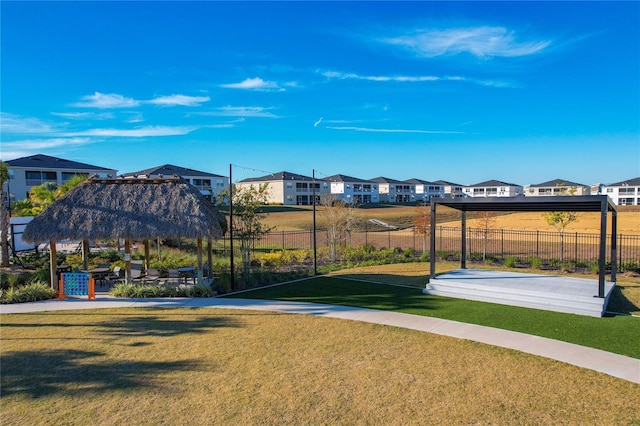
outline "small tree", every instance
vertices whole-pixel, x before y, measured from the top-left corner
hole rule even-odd
[[[476,213],[475,218],[478,224],[479,234],[483,241],[483,256],[482,258],[483,262],[486,261],[486,255],[488,244],[488,240],[492,238],[496,231],[496,216],[495,212],[487,212],[480,212]]]
[[[418,235],[422,237],[423,247],[423,252],[427,252],[427,246],[430,235],[431,215],[431,208],[430,203],[426,202],[419,202],[415,209],[415,210],[418,215],[417,217],[413,219],[414,228],[414,232]]]
[[[330,255],[332,262],[337,262],[337,248],[346,241],[354,227],[358,224],[359,220],[356,214],[357,205],[353,204],[348,204],[341,200],[334,194],[322,194],[320,197],[320,207],[319,212],[324,220],[324,224],[327,232],[327,242],[330,248]]]
[[[8,207],[5,201],[5,197],[10,197],[10,193],[5,196],[4,185],[8,182],[10,177],[8,165],[4,162],[0,161],[0,198],[1,202],[0,209],[0,227],[1,237],[0,246],[1,264],[4,268],[9,266],[9,245],[8,241],[9,231],[9,216]]]
[[[13,203],[14,211],[16,216],[37,216],[46,208],[56,200],[65,195],[68,191],[86,180],[88,176],[84,174],[74,176],[63,184],[59,185],[52,182],[46,182],[40,185],[33,187],[29,192],[29,198]]]
[[[267,200],[268,190],[268,183],[258,186],[245,186],[239,187],[234,184],[232,188],[233,198],[233,230],[234,240],[239,241],[242,261],[243,273],[245,283],[249,283],[252,249],[255,241],[258,240],[273,229],[266,226],[262,223],[266,215],[260,212],[260,208],[264,206]],[[229,190],[227,189],[219,194],[218,198],[222,204],[229,204]]]
[[[567,226],[579,220],[579,214],[576,212],[559,212],[555,211],[553,212],[547,212],[543,213],[543,217],[549,225],[555,228],[558,232],[560,236],[560,258],[561,262],[564,262],[564,233]],[[577,190],[576,187],[567,188],[565,183],[557,183],[557,187],[564,188],[556,195],[561,196],[574,195]]]

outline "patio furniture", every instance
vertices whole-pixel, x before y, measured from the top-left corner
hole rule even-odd
[[[180,278],[180,274],[178,270],[176,269],[169,269],[168,272],[168,284],[179,284]]]
[[[121,274],[121,266],[117,266],[113,268],[113,271],[109,274],[107,278],[110,282],[113,281],[117,283],[122,282],[124,281],[124,277]]]
[[[141,281],[146,275],[143,269],[143,262],[141,261],[131,261],[131,279],[134,281]]]
[[[177,268],[178,274],[179,272],[179,277],[183,279],[185,284],[186,284],[188,279],[192,279],[194,285],[195,284],[196,284],[197,273],[196,275],[197,268],[193,267],[194,266],[190,266],[188,267],[183,267]]]
[[[145,284],[148,282],[158,282],[158,281],[161,277],[161,273],[157,270],[159,269],[149,268],[146,273],[146,274],[142,279],[142,280]]]
[[[98,281],[100,286],[104,284],[106,280],[110,273],[110,270],[108,266],[106,267],[99,267],[88,270],[87,272],[91,274],[95,281]]]

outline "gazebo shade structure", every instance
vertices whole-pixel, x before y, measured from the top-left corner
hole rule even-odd
[[[65,239],[81,240],[98,239],[150,240],[158,237],[169,238],[196,238],[199,242],[203,239],[212,239],[222,236],[221,222],[225,219],[204,196],[196,188],[180,178],[175,176],[171,178],[125,178],[105,179],[93,177],[80,184],[49,206],[26,226],[22,237],[24,241],[35,243],[47,241],[53,242]],[[52,264],[52,285],[55,281],[54,274],[56,265]],[[53,247],[51,253],[55,256]]]
[[[220,221],[224,219],[207,199],[194,187],[180,178],[141,179],[118,178],[112,179],[91,178],[72,189],[62,197],[53,203],[27,225],[22,237],[25,241],[37,243],[49,240],[57,241],[65,239],[136,239],[145,240],[159,237],[172,238],[184,237],[189,238],[216,238],[222,235]]]
[[[578,212],[601,212],[601,220],[599,260],[599,297],[604,297],[606,256],[606,229],[608,212],[612,212],[611,259],[611,281],[616,282],[617,246],[617,210],[615,205],[607,195],[588,195],[584,196],[545,196],[531,197],[457,198],[432,198],[431,203],[431,229],[435,230],[437,206],[441,205],[462,211],[462,231],[461,268],[466,268],[466,212],[550,212],[555,211]],[[435,232],[431,232],[430,245],[430,277],[435,279]]]

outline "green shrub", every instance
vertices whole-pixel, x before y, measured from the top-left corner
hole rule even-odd
[[[516,258],[512,256],[505,258],[504,264],[506,267],[513,268],[516,266]]]
[[[15,287],[16,280],[16,276],[15,275],[4,272],[0,272],[0,289],[5,290]]]
[[[50,286],[50,280],[51,280],[49,267],[48,266],[39,269],[34,272],[31,277],[31,281],[38,281],[49,284]]]
[[[214,290],[209,287],[204,285],[188,286],[152,285],[117,284],[110,292],[111,296],[126,298],[155,298],[178,297],[214,297]]]
[[[0,297],[0,302],[4,304],[18,303],[31,302],[41,300],[54,299],[58,293],[47,284],[42,282],[33,282],[21,287],[12,287],[6,290],[2,289]]]
[[[530,260],[531,267],[535,269],[539,269],[542,267],[543,263],[541,258],[537,257],[531,257]]]

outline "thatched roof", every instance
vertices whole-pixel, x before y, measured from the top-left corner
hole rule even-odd
[[[23,241],[36,243],[51,240],[57,241],[65,239],[153,239],[158,237],[171,238],[183,237],[192,238],[215,238],[222,235],[220,221],[225,219],[214,207],[195,187],[178,177],[157,179],[139,179],[129,178],[103,179],[92,177],[74,188],[53,203],[27,225],[22,236]]]

